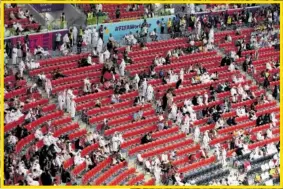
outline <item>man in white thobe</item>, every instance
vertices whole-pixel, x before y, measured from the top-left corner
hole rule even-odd
[[[200,130],[198,126],[196,126],[194,133],[194,140],[197,144],[199,142],[200,136]]]
[[[70,109],[70,113],[72,118],[74,119],[76,114],[76,102],[74,100],[74,96],[72,96],[71,100]]]
[[[211,140],[208,134],[208,130],[206,130],[203,138],[203,146],[205,149],[209,149],[210,148],[209,144]]]
[[[151,84],[149,84],[147,88],[147,93],[146,91],[147,96],[146,94],[146,100],[148,101],[152,101],[153,99],[154,94],[154,90]]]
[[[221,156],[222,154],[221,162],[224,168],[227,164],[227,160],[226,162],[227,155],[227,152],[225,148],[222,149],[222,153]]]
[[[181,128],[182,132],[187,133],[185,134],[189,134],[190,123],[190,119],[187,113],[184,118],[183,124],[182,124]]]
[[[139,81],[140,83],[140,78],[138,74],[135,74],[134,81],[133,79],[133,83],[135,86],[136,91],[138,89]]]
[[[84,81],[84,86],[83,91],[86,93],[90,93],[91,91],[91,84],[88,78],[85,78]]]
[[[119,71],[121,76],[124,76],[125,74],[125,70],[126,64],[124,60],[123,58],[119,66]]]
[[[74,25],[72,34],[73,36],[73,45],[77,43],[78,30],[76,26],[75,27]]]
[[[22,59],[19,64],[19,67],[20,77],[23,77],[23,73],[25,69],[26,66],[25,65]]]
[[[143,81],[142,86],[142,96],[145,97],[146,95],[147,88],[148,84],[147,85],[147,81],[146,77]]]
[[[159,165],[155,165],[153,171],[155,177],[156,185],[159,185],[161,180],[161,167]]]
[[[15,45],[12,50],[12,63],[14,66],[17,62],[17,58],[18,50]]]
[[[92,42],[93,47],[97,47],[99,36],[98,31],[97,33],[96,28],[93,28]]]
[[[52,84],[50,80],[51,79],[46,78],[45,81],[45,90],[47,94],[48,99],[49,98],[52,91]]]
[[[100,37],[98,40],[97,47],[97,51],[100,53],[102,53],[103,45],[103,41]]]
[[[64,110],[65,106],[65,102],[64,98],[65,100],[64,92],[60,92],[58,95],[58,100],[59,108],[60,110]]]

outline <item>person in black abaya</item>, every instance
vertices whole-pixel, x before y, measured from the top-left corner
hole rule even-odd
[[[176,84],[176,89],[180,89],[179,88],[182,83],[182,79],[179,79]]]
[[[221,61],[221,66],[226,66],[231,64],[231,61],[228,56],[225,56]]]
[[[41,175],[41,181],[43,186],[49,186],[53,185],[51,173],[50,173],[48,168],[46,166],[45,169],[43,173]]]
[[[278,85],[275,85],[272,95],[276,100],[278,97],[279,92],[279,88]]]
[[[165,111],[167,106],[167,99],[168,101],[167,97],[167,93],[166,92],[162,98],[162,107],[163,111]]]
[[[64,169],[63,169],[61,173],[61,179],[62,183],[66,183],[65,184],[70,182],[71,180],[71,176],[69,172]]]
[[[246,60],[244,61],[242,66],[244,71],[247,72],[248,68],[248,62]]]

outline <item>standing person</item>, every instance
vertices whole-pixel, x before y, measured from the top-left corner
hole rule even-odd
[[[61,37],[61,33],[57,32],[59,33],[56,33],[55,47],[55,50],[58,50],[56,49],[60,50]]]
[[[76,114],[76,103],[73,97],[75,96],[72,96],[71,100],[71,104],[70,108],[71,108],[70,112],[72,119],[74,119]]]
[[[119,71],[121,76],[124,76],[125,74],[125,70],[126,64],[123,58],[122,61],[119,66]]]
[[[73,41],[73,45],[77,44],[77,42],[78,30],[76,26],[75,25],[72,29]]]
[[[120,17],[120,6],[118,5],[115,12],[116,18],[117,19],[121,18]]]
[[[16,65],[17,61],[17,57],[18,53],[17,54],[18,48],[17,50],[16,46],[15,44],[12,50],[12,64],[15,65]]]
[[[103,45],[103,39],[100,37],[97,44],[97,49],[98,53],[102,53]]]
[[[45,81],[45,90],[47,94],[47,97],[50,98],[51,90],[52,92],[52,85],[50,79],[46,78]]]
[[[99,35],[95,27],[93,28],[92,43],[93,47],[97,47],[98,42],[99,38]]]
[[[22,78],[23,77],[23,73],[26,67],[23,60],[21,60],[19,66],[20,77]]]
[[[77,46],[77,54],[80,54],[82,50],[82,37],[80,36],[78,37]]]
[[[65,108],[65,96],[64,92],[59,92],[58,96],[58,100],[59,108],[60,110],[64,110]]]
[[[61,29],[63,29],[65,24],[66,19],[65,14],[63,11],[60,17],[61,25]]]
[[[163,17],[161,20],[161,34],[164,34],[165,28],[165,22]]]
[[[102,24],[101,26],[100,24],[99,33],[99,37],[103,40],[104,29]]]

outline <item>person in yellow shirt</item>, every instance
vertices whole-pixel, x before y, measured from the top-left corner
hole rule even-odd
[[[186,21],[185,17],[182,17],[181,21],[180,19],[180,25],[182,30],[185,31],[186,25]]]
[[[229,27],[232,23],[232,17],[230,16],[228,16],[227,23],[227,24]]]
[[[260,183],[261,181],[261,176],[257,173],[255,176],[255,183]]]
[[[168,33],[171,33],[172,29],[172,21],[170,17],[167,22],[167,27]]]

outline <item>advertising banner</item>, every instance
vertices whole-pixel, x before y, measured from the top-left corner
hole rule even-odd
[[[48,12],[62,11],[64,8],[64,4],[34,4],[33,6],[37,11],[41,13]]]
[[[69,30],[59,30],[59,31],[43,33],[35,34],[30,34],[28,38],[29,38],[29,47],[32,53],[35,48],[35,47],[39,45],[45,49],[53,49],[55,44],[56,34],[57,33],[61,33],[62,38],[68,31]],[[13,37],[7,38],[5,39],[5,43],[10,42],[13,44],[15,44],[19,41],[24,42],[24,36],[20,36],[18,37]]]
[[[145,21],[142,19],[137,20],[127,21],[126,21],[122,22],[112,23],[101,24],[88,26],[90,28],[94,28],[94,26],[97,30],[102,24],[103,28],[105,28],[104,33],[104,41],[108,41],[109,35],[112,34],[112,35],[115,39],[119,40],[125,36],[125,35],[131,33],[129,32],[136,33],[136,31],[140,31],[140,28],[143,22]],[[164,17],[153,18],[147,18],[146,20],[149,26],[149,32],[153,31],[154,27],[155,29],[156,27],[157,33],[160,33],[161,25],[160,25],[162,18],[163,18],[166,24],[169,18],[173,19],[174,16],[162,16]]]

